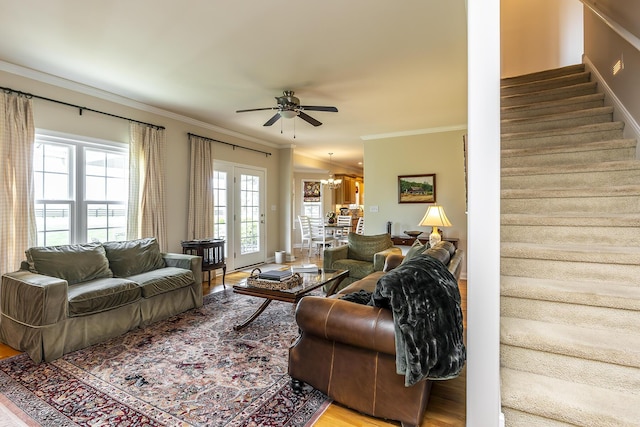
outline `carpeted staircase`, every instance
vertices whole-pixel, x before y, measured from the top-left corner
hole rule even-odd
[[[502,406],[507,426],[640,426],[640,161],[636,160],[636,141],[623,138],[624,123],[613,121],[613,108],[604,106],[604,99],[582,64],[502,80],[501,300],[501,384]]]

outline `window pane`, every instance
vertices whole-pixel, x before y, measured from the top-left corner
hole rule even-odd
[[[99,204],[91,204],[87,206],[87,229],[100,228],[106,228],[108,224],[107,221],[107,205]]]
[[[107,176],[111,177],[122,178],[126,178],[128,174],[128,164],[126,160],[126,156],[122,154],[114,153],[107,153]]]
[[[42,245],[50,246],[63,245],[70,244],[70,233],[67,231],[57,231],[53,232],[45,232],[45,241]]]
[[[69,174],[51,173],[44,173],[43,182],[43,190],[42,199],[47,200],[58,200],[62,199],[65,200],[70,199],[69,192]]]
[[[36,223],[38,232],[38,240],[37,244],[42,246],[47,245],[51,245],[70,244],[70,205],[66,204],[37,204],[35,213],[36,215]]]
[[[107,229],[91,229],[87,230],[87,241],[90,242],[104,242],[109,241],[108,236]]]
[[[44,170],[48,172],[69,173],[70,163],[70,150],[68,146],[53,144],[44,144],[44,151],[45,155],[44,162]]]
[[[86,177],[85,196],[85,200],[96,200],[94,201],[102,200],[106,200],[105,185],[106,187],[106,178],[102,177],[88,176]]]
[[[128,192],[126,187],[127,183],[124,178],[107,178],[107,192],[106,196],[107,200],[119,200],[126,201]]]

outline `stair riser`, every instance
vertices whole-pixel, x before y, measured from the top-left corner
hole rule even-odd
[[[640,369],[563,355],[508,345],[502,343],[500,351],[501,366],[542,375],[549,376],[567,381],[600,387],[604,387],[625,393],[638,394],[640,390]]]
[[[573,145],[581,143],[593,142],[620,139],[623,137],[623,131],[620,129],[606,129],[604,130],[598,130],[568,134],[548,135],[542,136],[530,135],[514,137],[507,136],[502,138],[501,145],[501,149],[515,149],[553,147],[561,145]]]
[[[600,197],[564,198],[551,198],[543,199],[534,197],[528,198],[512,199],[503,197],[501,203],[502,213],[523,214],[546,214],[550,213],[561,214],[589,213],[600,214],[631,213],[640,212],[640,198],[637,194],[628,196],[614,197],[608,197],[604,196]]]
[[[585,71],[585,67],[584,64],[577,64],[555,69],[541,71],[524,75],[509,77],[502,79],[501,83],[501,87],[511,86],[521,84],[564,76],[581,73]]]
[[[600,263],[590,263],[572,262],[548,260],[515,258],[501,257],[501,274],[510,276],[575,281],[595,281],[618,282],[632,286],[638,286],[638,277],[640,277],[640,265],[623,265]]]
[[[530,93],[535,93],[543,91],[585,83],[589,82],[590,76],[588,72],[576,74],[549,79],[524,83],[501,87],[501,96],[506,96]]]
[[[639,311],[625,310],[604,307],[586,306],[556,302],[531,299],[508,297],[502,296],[501,301],[501,316],[535,320],[542,320],[546,322],[572,325],[597,329],[604,328],[609,328],[634,332],[638,330]]]
[[[568,119],[554,120],[535,121],[528,123],[507,124],[507,122],[501,126],[501,134],[511,133],[541,131],[556,129],[562,129],[585,125],[600,123],[611,122],[613,119],[613,113],[603,113],[605,114],[591,115],[581,117],[577,117]]]
[[[525,189],[548,188],[573,188],[596,187],[622,185],[637,185],[640,181],[640,169],[625,169],[621,170],[584,172],[574,172],[547,174],[539,174],[508,176],[501,177],[501,185],[503,189]]]
[[[567,100],[560,100],[546,106],[542,106],[539,104],[533,104],[530,106],[523,106],[503,109],[501,113],[501,119],[504,120],[527,118],[557,114],[587,109],[602,107],[604,104],[603,97],[598,95],[588,95],[580,98],[587,98],[583,101],[577,102],[571,102]]]
[[[597,87],[596,83],[586,83],[577,86],[557,89],[548,91],[522,95],[502,96],[501,99],[501,107],[508,107],[532,104],[540,102],[546,102],[587,95],[595,94]]]
[[[635,159],[635,148],[630,147],[615,149],[608,149],[557,153],[520,156],[503,156],[501,160],[502,167],[522,167],[549,166],[573,164],[580,164]]]
[[[552,226],[530,225],[501,225],[501,240],[504,242],[514,242],[544,244],[556,244],[559,242],[572,242],[572,244],[619,246],[623,244],[627,246],[640,246],[640,227],[606,227],[584,226]]]

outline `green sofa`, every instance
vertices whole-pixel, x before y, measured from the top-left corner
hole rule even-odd
[[[394,246],[389,234],[367,235],[363,235],[355,233],[349,233],[347,245],[332,247],[325,249],[323,255],[323,267],[326,269],[340,269],[349,270],[349,276],[342,281],[338,290],[343,288],[354,282],[363,278],[376,271],[382,271],[385,263],[386,257],[391,254],[402,254],[401,249]]]
[[[36,363],[53,360],[69,352],[94,344],[136,328],[203,305],[201,258],[189,255],[161,253],[155,237],[138,240],[31,248],[26,251],[27,260],[23,262],[20,271],[4,274],[0,286],[0,340],[18,350],[27,352]]]

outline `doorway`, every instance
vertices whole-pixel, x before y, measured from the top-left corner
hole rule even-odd
[[[265,170],[259,168],[222,162],[214,162],[214,231],[215,237],[225,239],[226,243],[227,265],[230,270],[235,270],[265,262],[266,258],[265,217]]]

